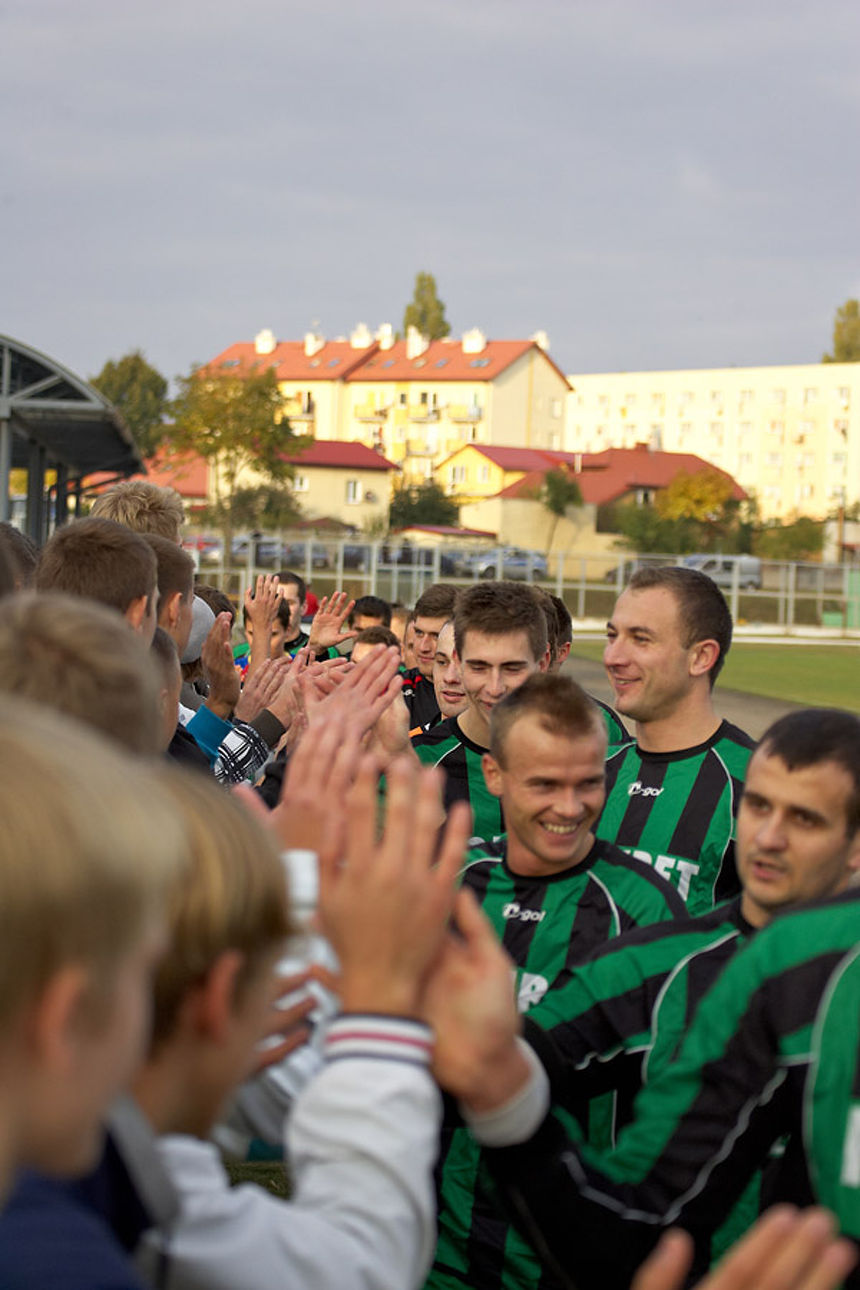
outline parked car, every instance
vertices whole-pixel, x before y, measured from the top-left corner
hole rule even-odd
[[[745,555],[718,555],[694,554],[685,557],[683,564],[687,567],[697,569],[711,577],[719,587],[731,589],[734,585],[736,567],[738,584],[742,589],[760,589],[762,585],[762,573],[761,560],[757,557]]]
[[[479,553],[471,558],[469,571],[481,578],[490,579],[497,577],[499,570],[499,558],[501,555],[501,575],[503,579],[512,580],[546,579],[548,575],[548,564],[545,556],[539,553],[511,547],[498,551],[490,550]]]

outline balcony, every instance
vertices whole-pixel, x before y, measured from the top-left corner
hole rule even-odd
[[[380,423],[386,420],[389,411],[388,407],[377,407],[372,404],[362,404],[354,407],[353,414],[357,420],[364,422]]]
[[[482,420],[484,415],[483,408],[477,405],[461,405],[449,404],[446,409],[448,418],[452,421],[457,422],[474,423]]]
[[[315,405],[312,400],[308,401],[287,399],[284,404],[284,411],[287,418],[290,422],[314,423],[315,419]]]
[[[434,458],[437,454],[437,450],[434,446],[428,445],[426,441],[422,440],[408,440],[406,444],[406,456],[411,457]]]
[[[409,420],[418,423],[433,423],[439,421],[439,411],[437,407],[426,404],[420,403],[410,405],[408,411]]]

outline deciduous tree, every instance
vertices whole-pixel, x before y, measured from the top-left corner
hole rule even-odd
[[[108,360],[98,375],[90,379],[90,383],[118,409],[132,433],[143,456],[151,456],[165,436],[164,418],[169,383],[156,368],[149,364],[140,350],[135,350],[117,360]]]
[[[582,505],[582,494],[577,480],[561,467],[545,472],[540,497],[542,504],[552,517],[552,522],[546,545],[547,555],[551,551],[559,520],[565,517],[568,508]]]
[[[416,276],[412,301],[407,306],[404,314],[403,325],[404,334],[408,331],[409,326],[415,326],[419,332],[433,340],[444,338],[450,334],[450,326],[445,317],[445,304],[438,298],[435,278],[431,273],[419,272]]]
[[[263,484],[284,484],[293,474],[289,458],[307,444],[307,440],[296,436],[283,412],[284,404],[273,369],[253,367],[241,369],[196,368],[189,376],[178,378],[179,394],[170,406],[174,422],[170,434],[171,446],[197,454],[212,463],[214,505],[224,537],[228,551],[237,520],[234,506],[240,487],[256,487]]]
[[[860,302],[856,299],[849,299],[836,310],[833,329],[833,353],[823,355],[822,362],[860,362]]]
[[[391,529],[408,527],[415,524],[454,525],[458,524],[459,512],[456,502],[445,494],[441,486],[435,480],[428,480],[417,486],[403,487],[395,491],[390,505],[389,520]]]

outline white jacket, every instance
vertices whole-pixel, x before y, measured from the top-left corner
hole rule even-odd
[[[422,1283],[431,1262],[436,1240],[432,1173],[441,1116],[441,1100],[428,1069],[432,1034],[418,1023],[385,1017],[341,1016],[330,1025],[324,1047],[325,1067],[298,1098],[289,1124],[286,1147],[294,1182],[294,1198],[284,1203],[251,1183],[232,1189],[216,1149],[209,1143],[180,1135],[160,1138],[157,1148],[180,1198],[181,1213],[169,1233],[149,1233],[138,1253],[138,1266],[149,1282],[173,1290],[408,1290]]]

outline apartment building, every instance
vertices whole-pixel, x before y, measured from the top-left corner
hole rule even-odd
[[[567,379],[549,355],[546,335],[540,332],[528,340],[494,341],[475,328],[458,338],[431,341],[411,327],[406,338],[398,340],[391,324],[384,324],[374,335],[362,323],[347,337],[330,340],[311,332],[301,341],[278,341],[270,330],[261,331],[253,341],[234,344],[210,361],[209,367],[246,370],[256,365],[273,367],[286,400],[286,413],[296,429],[317,439],[362,443],[382,454],[401,469],[407,484],[428,479],[443,460],[466,443],[561,450],[564,436],[565,401],[570,391]]]
[[[786,519],[798,514],[823,517],[840,506],[860,502],[860,364],[813,364],[789,366],[568,375],[571,390],[568,396],[564,449],[575,452],[595,452],[647,443],[653,450],[694,454],[730,473],[748,493],[756,495],[763,518]]]

